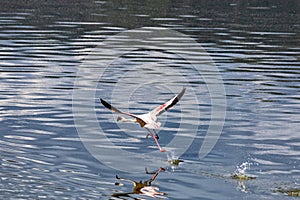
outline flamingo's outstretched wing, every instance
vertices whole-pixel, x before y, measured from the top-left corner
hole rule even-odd
[[[186,88],[183,88],[181,92],[171,99],[160,106],[152,110],[150,113],[152,115],[158,116],[162,114],[172,107],[173,106],[181,99],[184,94],[186,90]]]
[[[129,116],[135,118],[139,124],[143,127],[146,123],[143,121],[145,120],[143,120],[137,116],[133,114],[121,111],[116,108],[110,104],[108,103],[104,100],[100,98],[101,103],[107,108],[112,111],[115,112]]]
[[[136,118],[136,116],[130,113],[124,112],[119,110],[110,104],[108,103],[104,100],[100,98],[101,103],[107,108],[112,111],[115,112],[126,115]]]
[[[132,182],[135,187],[137,184],[137,182],[133,180],[129,179],[122,178],[117,175],[116,174],[116,179],[126,181]]]

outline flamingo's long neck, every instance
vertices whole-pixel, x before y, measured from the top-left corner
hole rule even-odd
[[[133,123],[137,122],[136,119],[129,119],[122,117],[118,117],[118,121],[125,122],[129,122]]]

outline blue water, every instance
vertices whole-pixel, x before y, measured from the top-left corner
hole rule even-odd
[[[116,175],[137,181],[150,179],[151,175],[145,173],[145,167],[151,172],[163,167],[167,170],[159,173],[152,183],[167,199],[291,199],[286,191],[300,188],[300,114],[299,7],[298,1],[246,2],[203,1],[195,2],[154,2],[150,3],[107,1],[45,2],[33,1],[0,1],[0,94],[0,163],[0,199],[154,199],[144,194],[132,194],[133,186],[129,181],[116,180]],[[160,144],[168,149],[168,153],[159,153],[152,139],[145,139],[147,131],[134,124],[116,123],[117,115],[104,108],[100,103],[99,96],[120,109],[138,114],[145,113],[171,98],[184,87],[188,89],[180,102],[159,118],[163,128],[158,131]],[[210,149],[201,158],[200,149],[208,137]],[[239,180],[231,178],[234,173],[256,178],[251,180]],[[168,163],[173,159],[182,159],[178,166]]]

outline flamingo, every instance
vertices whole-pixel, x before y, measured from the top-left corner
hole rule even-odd
[[[167,194],[163,192],[158,192],[159,188],[151,185],[152,181],[153,182],[160,172],[164,172],[166,171],[165,168],[160,167],[159,169],[153,172],[148,172],[146,167],[145,169],[146,171],[146,174],[153,174],[151,178],[148,180],[144,181],[140,180],[139,182],[129,179],[121,178],[117,175],[116,174],[116,179],[124,181],[128,181],[132,183],[134,187],[132,192],[122,193],[117,193],[113,194],[113,197],[121,198],[122,197],[131,197],[128,195],[135,194],[140,194],[151,197],[157,197],[155,198],[162,197]],[[121,185],[121,183],[115,183],[115,185]]]
[[[172,107],[181,99],[185,92],[186,88],[183,88],[180,93],[168,101],[149,112],[145,114],[139,115],[137,115],[126,112],[121,111],[111,105],[104,100],[100,98],[100,100],[103,105],[103,106],[107,108],[113,112],[115,112],[132,117],[134,119],[129,119],[122,117],[118,116],[117,121],[139,123],[141,127],[145,128],[148,132],[147,136],[146,134],[147,139],[149,135],[153,138],[160,152],[165,152],[166,150],[160,147],[159,143],[158,142],[159,137],[155,130],[159,129],[161,125],[161,123],[157,121],[157,117],[159,116],[168,110]],[[151,128],[153,132],[150,130]]]

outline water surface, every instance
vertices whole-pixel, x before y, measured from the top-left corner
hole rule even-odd
[[[93,104],[80,106],[94,111],[99,125],[115,145],[137,154],[143,168],[148,162],[145,156],[150,150],[161,161],[167,172],[161,172],[152,183],[170,199],[289,199],[288,193],[278,191],[299,189],[300,156],[300,109],[299,28],[300,22],[298,1],[247,2],[231,1],[197,2],[153,2],[149,3],[110,1],[43,2],[33,1],[1,1],[0,12],[0,88],[0,109],[1,180],[0,195],[2,199],[110,199],[116,193],[131,193],[132,187],[131,183],[121,181],[125,186],[116,185],[115,174],[138,181],[151,178],[143,170],[130,172],[117,170],[106,165],[89,152],[81,139],[74,121],[73,106],[88,98],[73,99],[74,91],[86,90],[96,92],[90,100]],[[212,101],[204,76],[199,76],[190,68],[190,64],[173,54],[155,49],[141,49],[132,51],[114,60],[106,69],[92,68],[104,72],[102,76],[95,74],[90,77],[80,73],[89,52],[106,39],[128,30],[141,27],[162,27],[184,34],[193,39],[204,48],[216,65],[224,83],[226,104],[226,117],[221,136],[211,152],[204,159],[199,159],[199,149],[208,130],[211,117]],[[192,131],[197,126],[196,136],[186,152],[179,157],[183,162],[176,167],[169,165],[165,154],[157,154],[154,144],[150,139],[145,139],[145,131],[137,126],[128,124],[116,125],[114,120],[116,116],[104,109],[98,101],[98,96],[107,99],[120,108],[140,114],[158,105],[174,95],[183,85],[187,87],[187,92],[179,105],[161,118],[163,126],[159,133],[161,145],[167,145],[177,132],[182,133],[184,138],[193,138]],[[242,172],[257,179],[244,181],[232,179],[231,175]],[[151,199],[141,194],[129,194],[128,199],[140,198]],[[126,95],[130,95],[126,103],[120,100]],[[170,44],[178,46],[180,41],[173,40]],[[199,116],[191,115],[196,110],[200,112]],[[179,146],[173,149],[176,158]],[[156,77],[154,84],[148,77]],[[84,111],[78,117],[86,117]],[[134,91],[125,90],[134,87]],[[185,127],[180,129],[181,122]],[[90,127],[91,133],[96,130]]]

